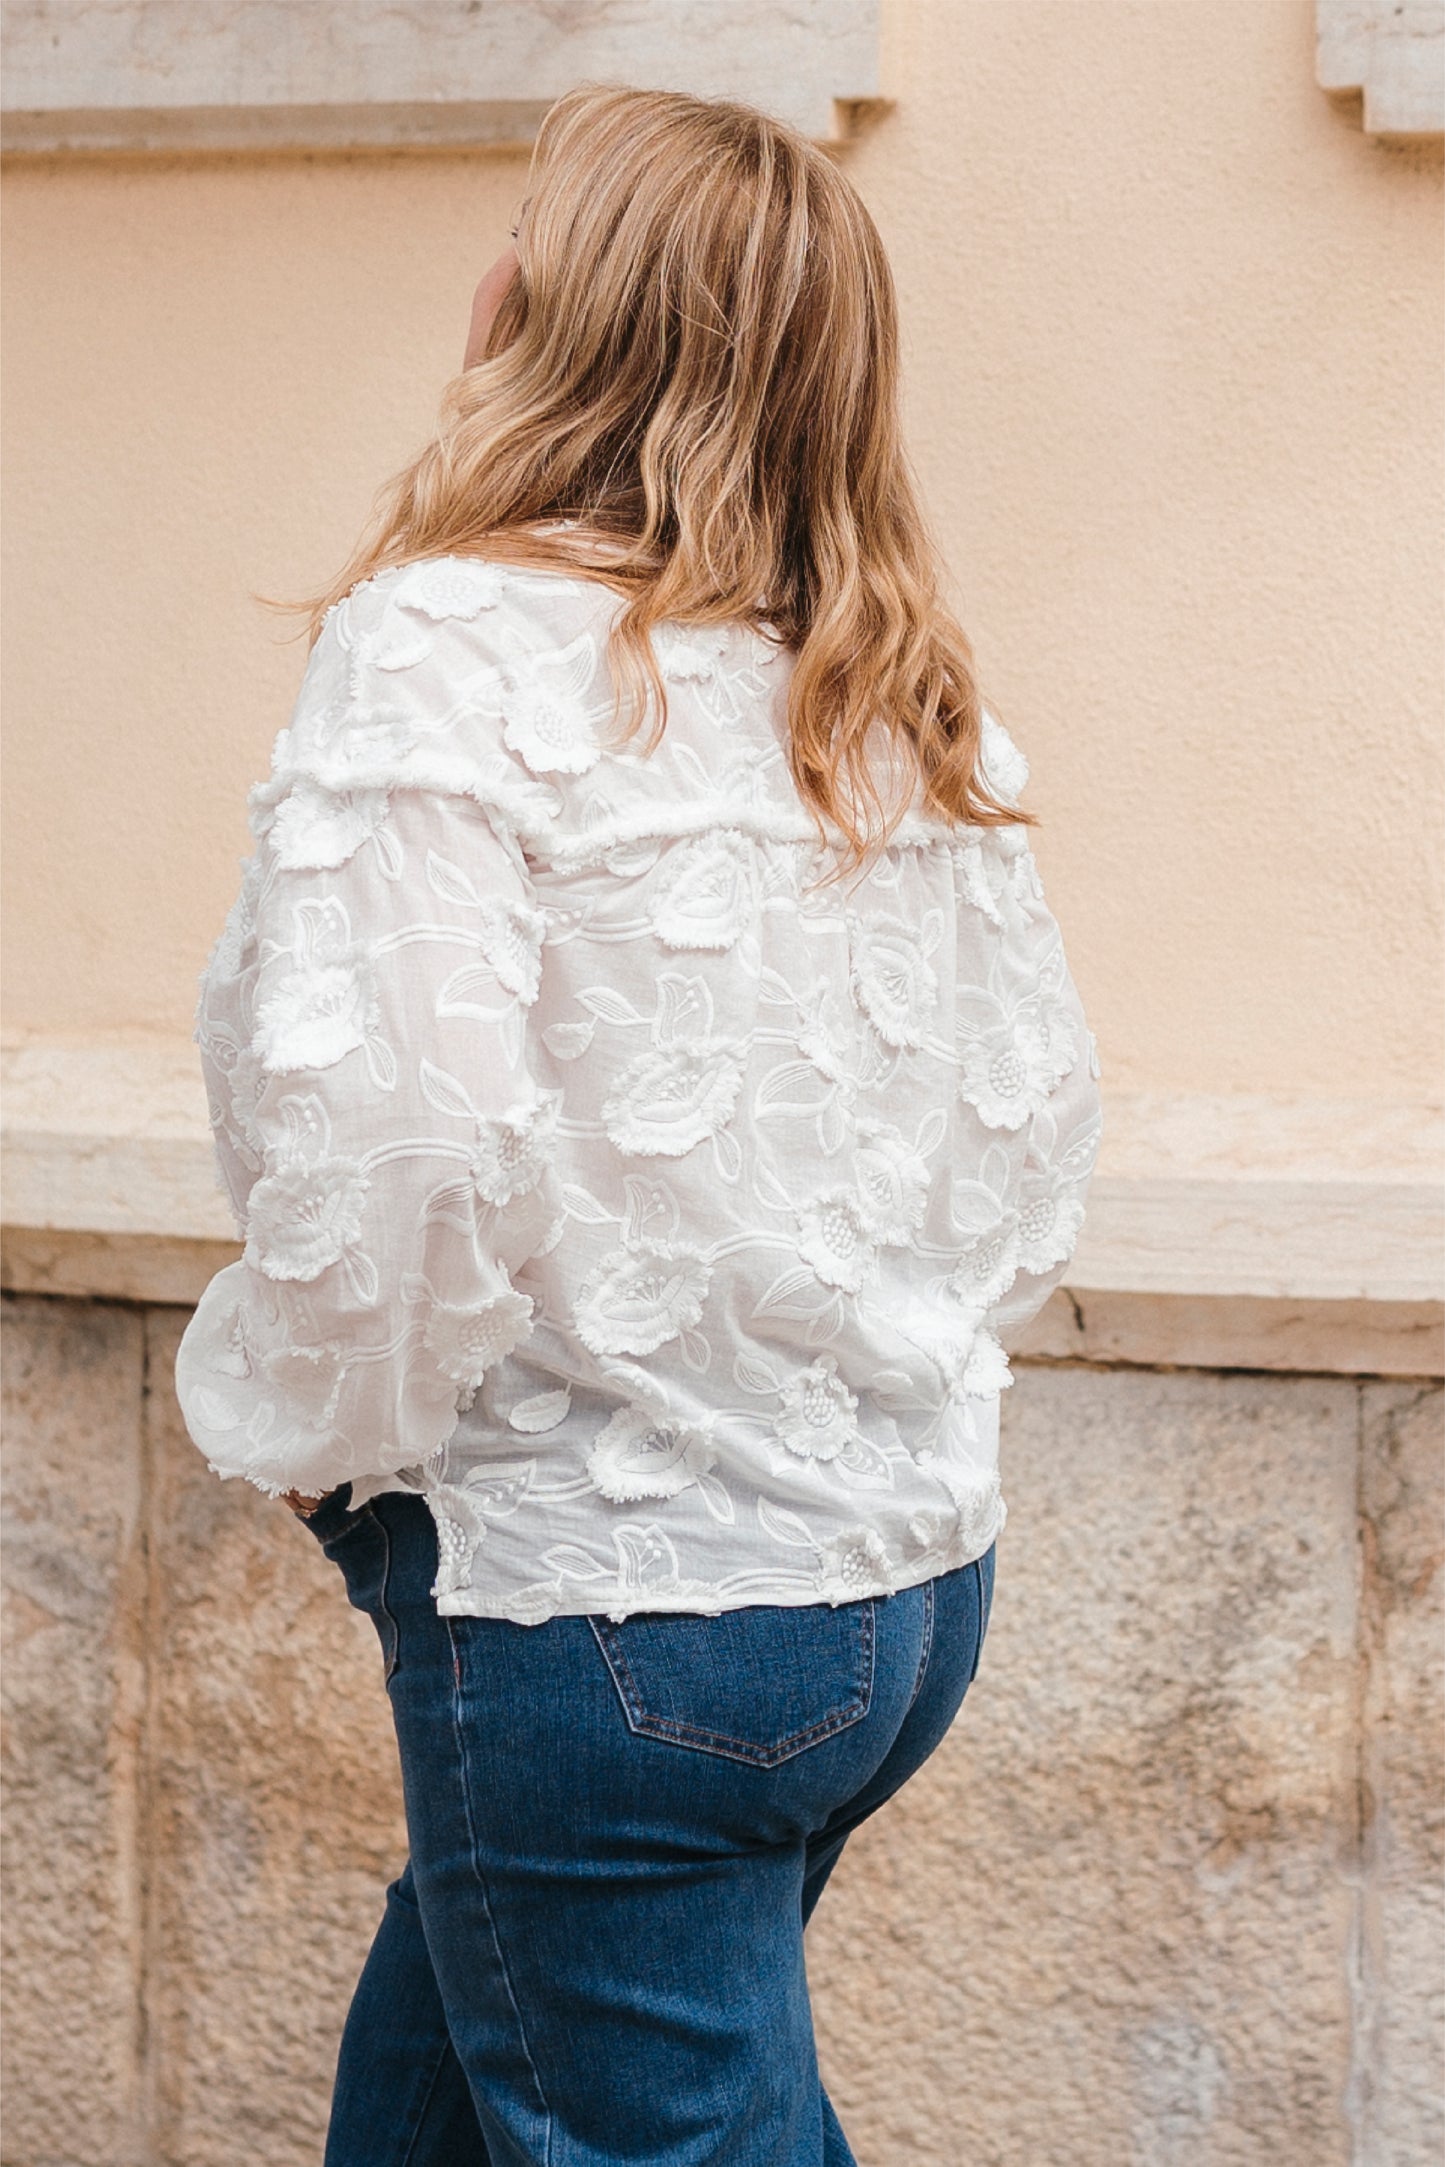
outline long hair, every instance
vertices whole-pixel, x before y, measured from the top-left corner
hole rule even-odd
[[[912,800],[946,821],[991,825],[1030,819],[994,796],[980,767],[980,707],[968,640],[940,598],[938,574],[900,437],[896,298],[881,239],[860,197],[826,154],[790,128],[742,104],[595,86],[568,93],[549,109],[539,134],[517,245],[520,267],[494,319],[482,358],[445,386],[436,436],[380,494],[372,527],[330,589],[306,604],[313,640],[326,608],[375,571],[436,553],[483,554],[602,580],[625,598],[610,638],[622,729],[664,728],[667,702],[648,635],[662,621],[712,624],[740,618],[770,629],[795,653],[788,705],[789,758],[797,789],[821,827],[841,830],[850,864],[878,848]]]

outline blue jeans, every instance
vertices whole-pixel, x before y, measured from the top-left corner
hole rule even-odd
[[[437,1566],[433,1520],[420,1497],[386,1493],[353,1512],[343,1485],[307,1521],[379,1634],[399,1749],[411,1858],[392,1888],[344,2028],[326,2156],[327,2167],[836,2167],[853,2159],[819,2079],[804,1966],[803,1928],[850,1832],[894,1793],[943,1739],[975,1674],[992,1596],[994,1555],[901,1593],[839,1606],[751,1607],[710,1615],[564,1616],[535,1626],[439,1616],[429,1591]]]

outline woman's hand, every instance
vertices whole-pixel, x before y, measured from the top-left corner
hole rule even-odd
[[[313,1497],[292,1489],[281,1494],[281,1501],[295,1514],[301,1517],[308,1517],[324,1500],[325,1493]]]

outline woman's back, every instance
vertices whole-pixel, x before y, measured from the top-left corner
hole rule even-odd
[[[177,1375],[189,1422],[217,1465],[278,1487],[423,1488],[438,1525],[440,1610],[512,1618],[841,1601],[912,1585],[983,1555],[1000,1527],[996,1404],[1008,1370],[995,1333],[1035,1311],[1072,1250],[1098,1134],[1092,1050],[1022,827],[950,826],[914,805],[880,852],[843,878],[788,766],[788,649],[748,625],[661,626],[651,635],[668,702],[659,742],[616,741],[608,639],[620,598],[595,580],[452,555],[378,573],[330,612],[268,782],[251,793],[256,855],[205,978],[198,1026],[222,1163],[247,1241],[246,1263],[217,1275],[189,1332]],[[1025,771],[1003,731],[985,725],[989,781],[1008,801]]]

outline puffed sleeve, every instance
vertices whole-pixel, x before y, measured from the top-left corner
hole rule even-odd
[[[989,1394],[1011,1382],[1005,1350],[1065,1277],[1081,1228],[1103,1128],[1097,1047],[1067,962],[1058,925],[1048,906],[1024,825],[989,830],[981,845],[984,862],[971,884],[999,936],[990,967],[958,992],[963,1095],[978,1116],[983,1144],[977,1168],[954,1184],[955,1223],[963,1243],[950,1286],[976,1323],[968,1367],[970,1389]],[[1028,779],[1028,762],[1000,723],[985,716],[984,755],[989,778],[1004,803],[1016,803]]]
[[[345,1480],[370,1488],[440,1451],[488,1369],[528,1336],[532,1305],[513,1278],[561,1224],[550,1150],[557,1102],[530,1074],[528,1012],[538,993],[543,926],[522,848],[497,809],[466,791],[411,779],[344,790],[289,758],[283,732],[273,782],[252,794],[256,851],[203,983],[197,1023],[222,1176],[236,1212],[244,1255],[211,1280],[180,1343],[176,1392],[190,1435],[221,1477],[242,1476],[269,1492],[323,1493]],[[340,674],[359,734],[369,728],[353,644]],[[310,682],[327,682],[324,656]]]

